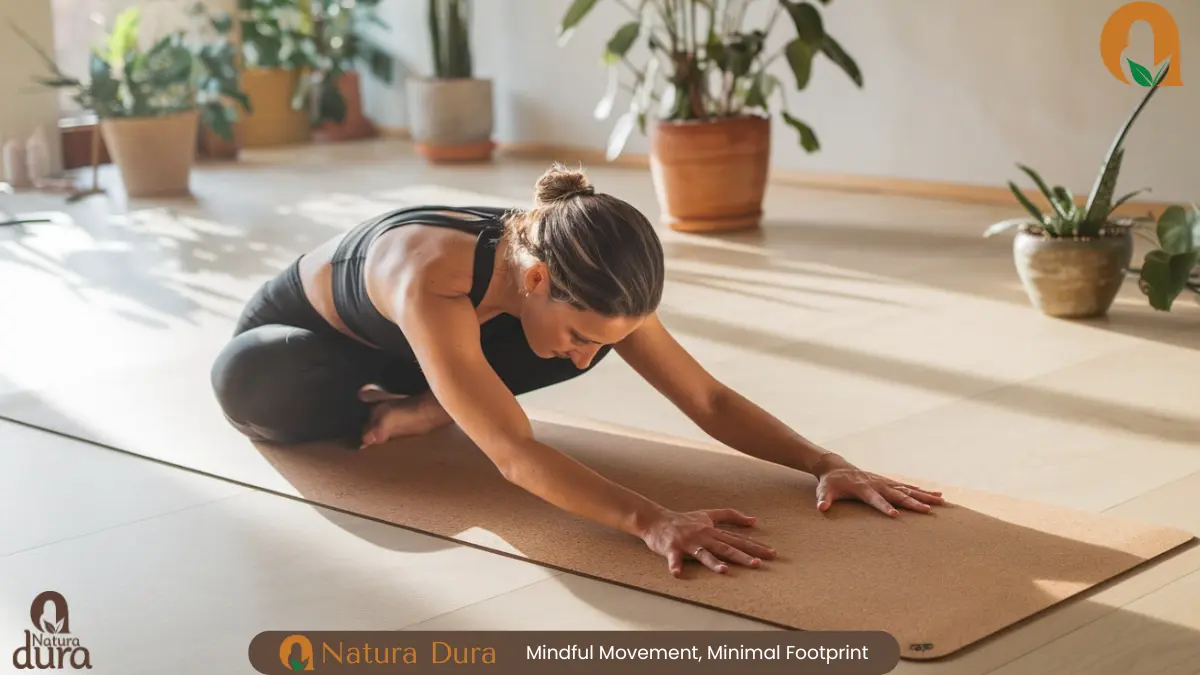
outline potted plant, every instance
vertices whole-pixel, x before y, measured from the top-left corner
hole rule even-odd
[[[359,64],[364,64],[375,77],[387,84],[392,82],[395,57],[367,38],[364,28],[369,22],[387,28],[376,12],[380,0],[312,0],[314,42],[318,49],[315,64],[294,104],[307,105],[314,138],[320,141],[347,140],[375,135],[375,128],[363,112]]]
[[[770,156],[772,102],[777,102],[782,118],[798,135],[800,144],[809,154],[821,148],[816,133],[789,110],[782,80],[770,71],[781,58],[791,68],[786,80],[798,91],[808,87],[818,54],[840,67],[859,88],[864,83],[857,64],[826,29],[821,14],[811,2],[776,0],[766,24],[760,28],[745,28],[747,3],[728,0],[646,0],[639,3],[620,3],[632,16],[607,41],[602,58],[608,67],[608,87],[594,114],[599,120],[611,117],[620,88],[631,91],[630,106],[616,121],[608,142],[607,156],[610,161],[619,156],[635,128],[645,134],[649,126],[651,170],[662,215],[668,226],[680,231],[710,231],[756,227],[760,222]],[[559,23],[559,45],[566,44],[578,25],[596,5],[596,0],[573,0]],[[767,37],[782,23],[790,24],[795,35],[782,48],[766,54]],[[632,48],[644,40],[648,56],[638,64],[631,59]],[[633,73],[633,84],[622,83],[619,70],[622,66]]]
[[[1186,289],[1200,296],[1200,209],[1194,203],[1189,211],[1178,205],[1170,206],[1161,213],[1156,223],[1154,243],[1156,248],[1147,253],[1139,272],[1139,287],[1148,298],[1152,308],[1162,311],[1170,311],[1175,299]]]
[[[1141,219],[1114,218],[1113,213],[1119,206],[1146,189],[1131,192],[1113,201],[1124,154],[1123,142],[1131,127],[1154,94],[1169,70],[1167,63],[1121,127],[1109,149],[1085,205],[1077,204],[1071,192],[1063,186],[1048,187],[1036,170],[1017,164],[1035,183],[1049,204],[1049,211],[1043,212],[1010,180],[1008,185],[1018,201],[1032,216],[1006,220],[991,225],[983,235],[989,237],[1013,228],[1018,229],[1013,246],[1014,261],[1019,277],[1032,304],[1046,315],[1063,318],[1082,318],[1102,316],[1107,313],[1122,285],[1132,259],[1133,245],[1131,230]]]
[[[118,15],[102,49],[91,54],[87,82],[63,73],[45,52],[21,33],[48,64],[51,75],[37,80],[43,85],[74,90],[74,99],[81,107],[96,114],[104,143],[119,171],[128,197],[140,197],[188,194],[200,120],[227,139],[231,136],[230,123],[236,113],[230,100],[249,106],[238,84],[232,64],[232,50],[222,48],[219,42],[211,49],[190,47],[182,30],[166,34],[147,49],[139,47],[140,10],[134,6]]]
[[[224,88],[203,88],[196,94],[205,103],[221,101],[238,103],[248,114],[254,110],[252,104],[240,87],[240,74],[238,69],[237,48],[229,38],[233,25],[233,18],[228,12],[211,12],[204,2],[197,1],[189,7],[188,13],[195,21],[197,39],[189,42],[199,68],[207,69],[211,78],[219,78]],[[200,156],[217,159],[237,159],[242,145],[242,125],[235,106],[206,106],[202,110],[201,125],[197,149]]]
[[[419,154],[433,162],[488,160],[494,152],[492,80],[475,77],[470,38],[472,7],[470,0],[427,0],[428,28],[432,46],[433,74],[430,78],[412,77],[407,83],[409,126]]]
[[[243,142],[246,147],[264,147],[300,143],[311,139],[310,122],[302,80],[316,64],[318,50],[313,34],[312,20],[305,0],[237,0],[239,37],[243,64],[242,85],[254,108],[254,113],[245,117],[243,127]]]

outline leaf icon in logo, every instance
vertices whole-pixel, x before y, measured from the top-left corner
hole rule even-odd
[[[300,671],[306,668],[308,663],[308,659],[298,660],[294,658],[289,658],[289,662],[293,670]]]
[[[1132,60],[1127,58],[1130,68],[1131,73],[1135,81],[1140,85],[1146,87],[1154,86],[1154,77],[1148,69]]]

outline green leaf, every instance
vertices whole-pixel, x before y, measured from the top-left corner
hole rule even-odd
[[[1110,213],[1137,195],[1142,193],[1151,191],[1151,188],[1145,187],[1131,192],[1123,196],[1114,202],[1110,210]]]
[[[825,34],[820,44],[820,49],[823,54],[842,69],[859,88],[863,87],[863,77],[859,68],[855,61],[833,37]]]
[[[1132,60],[1127,58],[1127,61],[1130,67],[1131,74],[1136,82],[1140,85],[1146,87],[1154,86],[1155,79],[1148,69]]]
[[[576,25],[593,9],[598,0],[574,0],[567,10],[562,19],[558,28],[558,42],[559,46],[565,45],[570,38]]]
[[[801,39],[797,38],[788,43],[785,48],[785,55],[794,75],[797,89],[805,89],[811,77],[812,63],[815,52],[813,47]]]
[[[1037,222],[1045,225],[1047,221],[1046,217],[1040,209],[1027,198],[1014,182],[1008,181],[1010,189],[1021,204],[1032,215],[1036,218]]]
[[[1156,228],[1160,247],[1170,255],[1193,252],[1200,248],[1200,242],[1197,238],[1193,226],[1193,219],[1181,206],[1173,205],[1166,209],[1159,217]]]
[[[1172,255],[1162,249],[1149,252],[1145,257],[1141,270],[1140,279],[1148,295],[1151,306],[1159,311],[1170,311],[1173,302],[1186,287],[1190,274],[1200,260],[1200,251]]]
[[[139,7],[135,6],[126,9],[118,14],[114,21],[113,29],[109,36],[108,43],[108,61],[113,64],[120,64],[127,53],[137,48],[139,28],[141,15]]]
[[[632,21],[621,26],[608,41],[603,58],[606,64],[611,65],[618,63],[627,53],[636,40],[640,33],[640,22]]]
[[[781,0],[784,6],[792,20],[797,32],[798,37],[814,47],[819,47],[825,35],[822,18],[818,10],[812,5],[806,2],[795,2],[791,0]]]
[[[1064,219],[1069,219],[1068,211],[1060,205],[1054,194],[1036,171],[1028,166],[1018,163],[1017,166],[1030,177],[1059,216]]]
[[[811,153],[820,149],[819,141],[814,132],[808,125],[784,111],[782,115],[788,125],[797,131],[800,137],[801,146],[808,152]]]
[[[1156,73],[1154,81],[1156,85],[1160,82],[1164,71],[1170,63],[1169,56],[1168,58],[1159,69],[1158,73]]]
[[[1067,214],[1068,219],[1074,221],[1077,215],[1079,210],[1074,200],[1074,196],[1070,190],[1062,186],[1055,186],[1052,191],[1058,204],[1062,206],[1063,211]]]

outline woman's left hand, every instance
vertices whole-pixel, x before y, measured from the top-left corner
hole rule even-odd
[[[817,508],[821,511],[827,511],[835,501],[843,499],[856,499],[876,508],[887,515],[895,517],[899,514],[896,506],[927,514],[933,506],[945,503],[941,492],[925,490],[917,486],[903,483],[870,472],[862,471],[835,453],[829,453],[819,460],[814,474],[819,480],[816,490]]]

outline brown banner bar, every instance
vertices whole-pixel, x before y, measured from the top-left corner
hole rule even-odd
[[[880,675],[892,671],[899,662],[899,645],[893,635],[878,631],[500,631],[269,631],[258,634],[249,645],[249,659],[254,668],[265,675],[305,672],[325,675],[369,673],[447,674],[483,673],[533,675],[582,675],[654,673],[658,675],[727,675],[731,672],[769,674]]]

